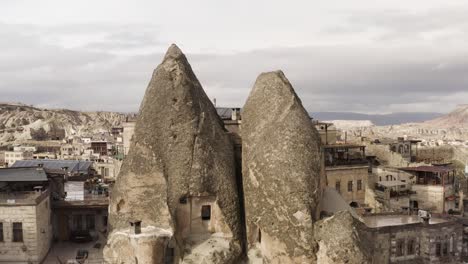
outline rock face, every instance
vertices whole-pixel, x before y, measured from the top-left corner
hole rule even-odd
[[[366,235],[358,228],[363,225],[347,211],[341,211],[330,217],[315,223],[314,231],[316,240],[319,245],[319,249],[317,253],[317,263],[356,264],[361,264],[372,263],[372,259],[366,249],[371,248]]]
[[[172,233],[171,243],[153,248],[153,252],[165,252],[166,256],[174,254],[176,259],[191,259],[192,263],[202,263],[193,256],[189,256],[192,249],[202,245],[215,233],[217,239],[224,239],[228,246],[218,247],[210,247],[210,251],[203,256],[204,259],[214,259],[214,263],[231,263],[241,254],[242,237],[240,214],[241,216],[236,178],[233,144],[226,133],[214,107],[200,85],[185,56],[176,45],[171,45],[163,61],[154,72],[141,106],[130,151],[124,162],[111,196],[110,215],[110,223],[112,231],[107,248],[108,262],[115,263],[112,252],[119,251],[118,244],[111,241],[122,241],[122,239],[112,239],[113,235],[124,236],[130,221],[142,221],[142,227],[154,227]],[[166,241],[165,237],[153,236],[153,240]]]
[[[121,125],[125,118],[124,114],[112,112],[82,112],[64,109],[43,109],[21,104],[10,104],[0,103],[0,146],[10,144],[19,144],[33,140],[44,141],[58,138],[62,139],[69,136],[84,136],[106,131],[109,131],[112,127]]]
[[[319,212],[319,202],[321,195],[321,184],[323,172],[321,167],[320,138],[300,100],[295,93],[291,85],[282,72],[278,71],[261,74],[257,79],[244,107],[242,123],[242,132],[243,148],[242,152],[243,176],[247,230],[247,238],[250,249],[259,248],[263,257],[263,261],[267,263],[313,263],[315,259],[316,245],[313,238],[313,223]]]

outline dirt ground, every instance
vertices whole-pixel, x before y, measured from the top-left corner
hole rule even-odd
[[[66,264],[68,260],[74,260],[79,249],[83,249],[88,250],[89,254],[88,259],[83,264],[102,264],[104,263],[102,254],[103,248],[106,242],[102,240],[95,241],[86,243],[62,242],[58,242],[53,244],[51,249],[49,253],[43,263],[44,264]],[[100,244],[100,248],[95,248],[95,245],[99,243]]]

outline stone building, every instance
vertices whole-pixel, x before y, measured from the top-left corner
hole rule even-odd
[[[4,151],[0,151],[0,168],[6,167],[5,166],[5,153]]]
[[[349,144],[328,144],[330,145],[323,145],[327,186],[334,188],[340,193],[345,200],[354,207],[358,207],[364,205],[365,201],[365,191],[367,187],[369,170],[369,162],[366,158],[365,151],[365,146]]]
[[[92,152],[98,154],[101,156],[107,156],[108,154],[108,142],[106,141],[97,140],[95,141],[91,141],[91,149],[94,151]]]
[[[379,166],[372,169],[372,186],[370,186],[375,192],[375,199],[383,205],[385,210],[394,211],[407,211],[408,209],[417,211],[417,208],[412,208],[410,204],[410,197],[413,192],[411,188],[415,180],[415,176],[397,168],[383,166]]]
[[[134,134],[135,125],[136,123],[134,119],[128,118],[127,117],[126,122],[125,122],[122,124],[123,128],[122,136],[123,144],[123,149],[124,155],[127,155],[130,148],[132,138]]]
[[[17,161],[25,160],[29,160],[33,159],[33,152],[25,151],[5,151],[4,154],[5,159],[5,163],[10,167]]]
[[[0,169],[0,263],[37,264],[42,263],[48,252],[51,244],[52,238],[51,207],[50,202],[50,191],[47,187],[47,176],[42,168],[9,168],[5,169]]]
[[[66,182],[64,187],[66,195],[63,199],[55,199],[52,201],[53,213],[53,231],[54,239],[61,241],[77,240],[78,236],[90,240],[97,240],[102,239],[107,235],[108,213],[109,200],[108,193],[104,190],[96,188],[85,188],[84,182]]]
[[[458,191],[455,182],[455,169],[449,166],[419,166],[417,167],[412,167],[400,168],[400,170],[404,171],[414,176],[414,182],[411,187],[412,192],[410,199],[410,207],[428,210],[434,213],[446,213],[450,210],[456,210],[460,209],[458,205]]]
[[[372,241],[370,250],[372,254],[372,263],[378,264],[395,263],[461,263],[463,247],[463,226],[456,218],[442,217],[432,217],[429,221],[425,222],[415,215],[387,214],[380,215],[370,215],[362,217],[367,228],[367,237]]]
[[[313,123],[319,134],[321,141],[323,145],[336,144],[339,136],[340,132],[333,123],[321,122],[316,120],[312,120]]]
[[[418,154],[418,151],[417,144],[422,141],[418,140],[413,140],[401,138],[398,138],[397,141],[391,142],[389,144],[389,148],[391,152],[398,153],[405,159],[409,162],[415,162],[417,158]]]

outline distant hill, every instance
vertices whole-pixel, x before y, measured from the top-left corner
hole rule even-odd
[[[453,111],[445,115],[439,117],[432,120],[427,121],[423,124],[437,127],[443,127],[448,128],[446,127],[463,128],[468,128],[468,104],[463,104],[465,105],[460,105]]]
[[[419,123],[438,118],[443,116],[445,114],[439,113],[413,112],[406,112],[386,114],[366,114],[350,112],[314,112],[309,114],[315,119],[322,120],[370,120],[373,124],[378,126],[395,125],[407,123]]]
[[[125,114],[110,112],[84,112],[62,109],[44,109],[17,103],[0,103],[0,146],[18,141],[33,139],[37,140],[58,139],[74,135],[91,135],[95,133],[108,131],[114,126],[120,125],[125,119]]]

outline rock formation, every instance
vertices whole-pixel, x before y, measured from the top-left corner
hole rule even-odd
[[[320,247],[317,253],[317,263],[354,264],[361,264],[372,263],[372,262],[367,249],[371,247],[365,233],[360,227],[365,224],[361,223],[347,211],[341,211],[330,217],[315,223],[314,228],[314,238]]]
[[[313,226],[314,220],[320,212],[319,207],[323,171],[321,160],[319,136],[300,100],[297,96],[289,82],[281,71],[260,74],[244,106],[241,131],[243,143],[242,157],[245,204],[247,228],[247,240],[250,249],[260,248],[264,263],[313,263],[316,258],[316,244],[313,237]]]
[[[107,263],[119,263],[123,254],[127,254],[126,259],[136,259],[134,263],[161,263],[161,259],[173,257],[183,263],[235,263],[241,254],[242,242],[241,216],[236,178],[233,144],[226,133],[214,107],[200,85],[185,56],[176,45],[171,45],[163,61],[154,72],[145,94],[140,110],[130,151],[124,162],[120,173],[111,195],[110,216],[111,234],[104,253]],[[134,234],[128,222],[142,221],[142,234]],[[144,249],[138,249],[138,244],[145,245]],[[138,259],[142,257],[153,262]]]

